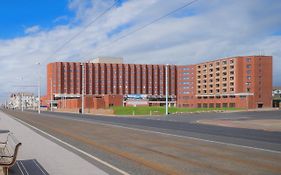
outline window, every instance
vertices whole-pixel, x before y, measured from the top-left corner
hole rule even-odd
[[[250,62],[251,60],[251,58],[247,58],[246,61],[246,62]]]
[[[252,67],[250,66],[252,65],[248,64],[246,66],[248,69]]]
[[[235,108],[235,103],[229,103],[229,107],[231,108]]]

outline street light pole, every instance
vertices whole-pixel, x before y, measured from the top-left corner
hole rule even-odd
[[[165,68],[166,70],[165,69],[166,76],[166,115],[168,115],[168,65],[167,63]]]
[[[41,66],[40,62],[38,63],[37,63],[39,67],[38,83],[38,114],[42,113],[41,112],[41,108],[40,110],[41,106]]]
[[[82,69],[82,92],[81,97],[82,95],[81,101],[82,99],[81,106],[82,104],[81,109],[81,113],[84,114],[84,102],[85,88],[85,70],[84,63],[81,63]]]
[[[53,110],[53,90],[52,77],[51,79],[51,83],[50,81],[51,85],[51,101],[50,99],[51,107],[50,105],[51,109],[51,113]]]

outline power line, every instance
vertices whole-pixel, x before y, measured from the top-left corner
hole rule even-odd
[[[142,30],[147,27],[171,15],[191,5],[197,1],[200,1],[198,0],[194,0],[192,1],[188,1],[190,2],[186,3],[183,5],[174,10],[173,10],[166,14],[157,18],[150,22],[141,26],[138,28],[128,33],[127,34],[115,39],[116,40],[111,41],[110,44],[104,46],[100,48],[99,49],[99,50],[107,47],[110,46],[115,43],[135,33],[141,30]]]
[[[93,20],[81,29],[81,31],[80,31],[76,34],[73,36],[68,40],[64,43],[58,48],[47,58],[46,59],[50,58],[51,57],[66,46],[68,44],[76,38],[83,32],[99,19],[105,15],[107,13],[114,7],[119,3],[119,0],[115,0],[115,2],[108,8],[99,15]]]

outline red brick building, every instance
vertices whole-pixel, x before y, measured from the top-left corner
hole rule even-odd
[[[225,58],[194,65],[168,65],[168,89],[170,104],[180,107],[202,107],[206,108],[223,107],[250,108],[271,107],[272,99],[271,93],[272,87],[272,56],[238,56],[240,57]],[[84,76],[85,94],[94,101],[101,104],[122,105],[119,100],[109,97],[118,95],[119,99],[123,96],[133,94],[145,94],[149,96],[148,105],[162,105],[166,102],[162,101],[165,96],[166,90],[165,73],[165,65],[135,64],[123,64],[122,60],[115,61],[111,59],[99,59],[99,61],[90,61],[82,64],[78,62],[56,62],[47,64],[47,98],[58,100],[58,107],[61,107],[60,101],[65,99],[67,100],[76,99],[77,106],[81,105],[77,100],[81,97],[82,91],[82,76]],[[101,107],[107,107],[110,105],[100,105],[89,102],[90,106]],[[104,100],[108,97],[108,103]],[[159,98],[160,102],[154,101]],[[102,100],[95,97],[102,97]]]
[[[180,107],[197,107],[202,108],[226,107],[247,108],[257,108],[272,107],[272,56],[240,56],[239,57],[225,58],[198,64],[191,66],[178,66],[178,84],[177,105]],[[187,88],[186,90],[182,88]]]
[[[82,64],[78,62],[61,62],[49,63],[47,66],[47,95],[48,99],[64,100],[65,99],[76,99],[81,97],[82,91],[82,69],[84,70],[85,84],[85,93],[87,96],[116,95],[141,94],[147,94],[155,97],[156,98],[161,98],[165,97],[166,90],[165,83],[166,85],[165,74],[166,76],[165,65],[130,64],[116,63],[108,63],[107,59],[92,62],[90,61]],[[177,91],[176,82],[176,65],[168,65],[169,82],[168,86],[169,97],[175,100]],[[60,107],[59,103],[57,107]]]

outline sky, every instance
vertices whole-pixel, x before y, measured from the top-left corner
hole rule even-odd
[[[46,89],[46,66],[49,62],[62,61],[85,61],[100,56],[123,57],[126,63],[193,64],[215,59],[243,55],[257,55],[261,54],[273,56],[273,86],[281,86],[281,1],[277,0],[198,0],[191,5],[139,31],[120,40],[119,38],[182,6],[192,0],[175,0],[171,1],[161,0],[119,0],[109,12],[94,22],[92,21],[103,12],[114,4],[114,0],[5,0],[0,0],[0,13],[0,101],[4,100],[11,92],[20,91],[27,91],[36,92],[36,88],[32,87],[38,83],[39,67],[37,63],[41,62],[42,90],[44,96]]]

